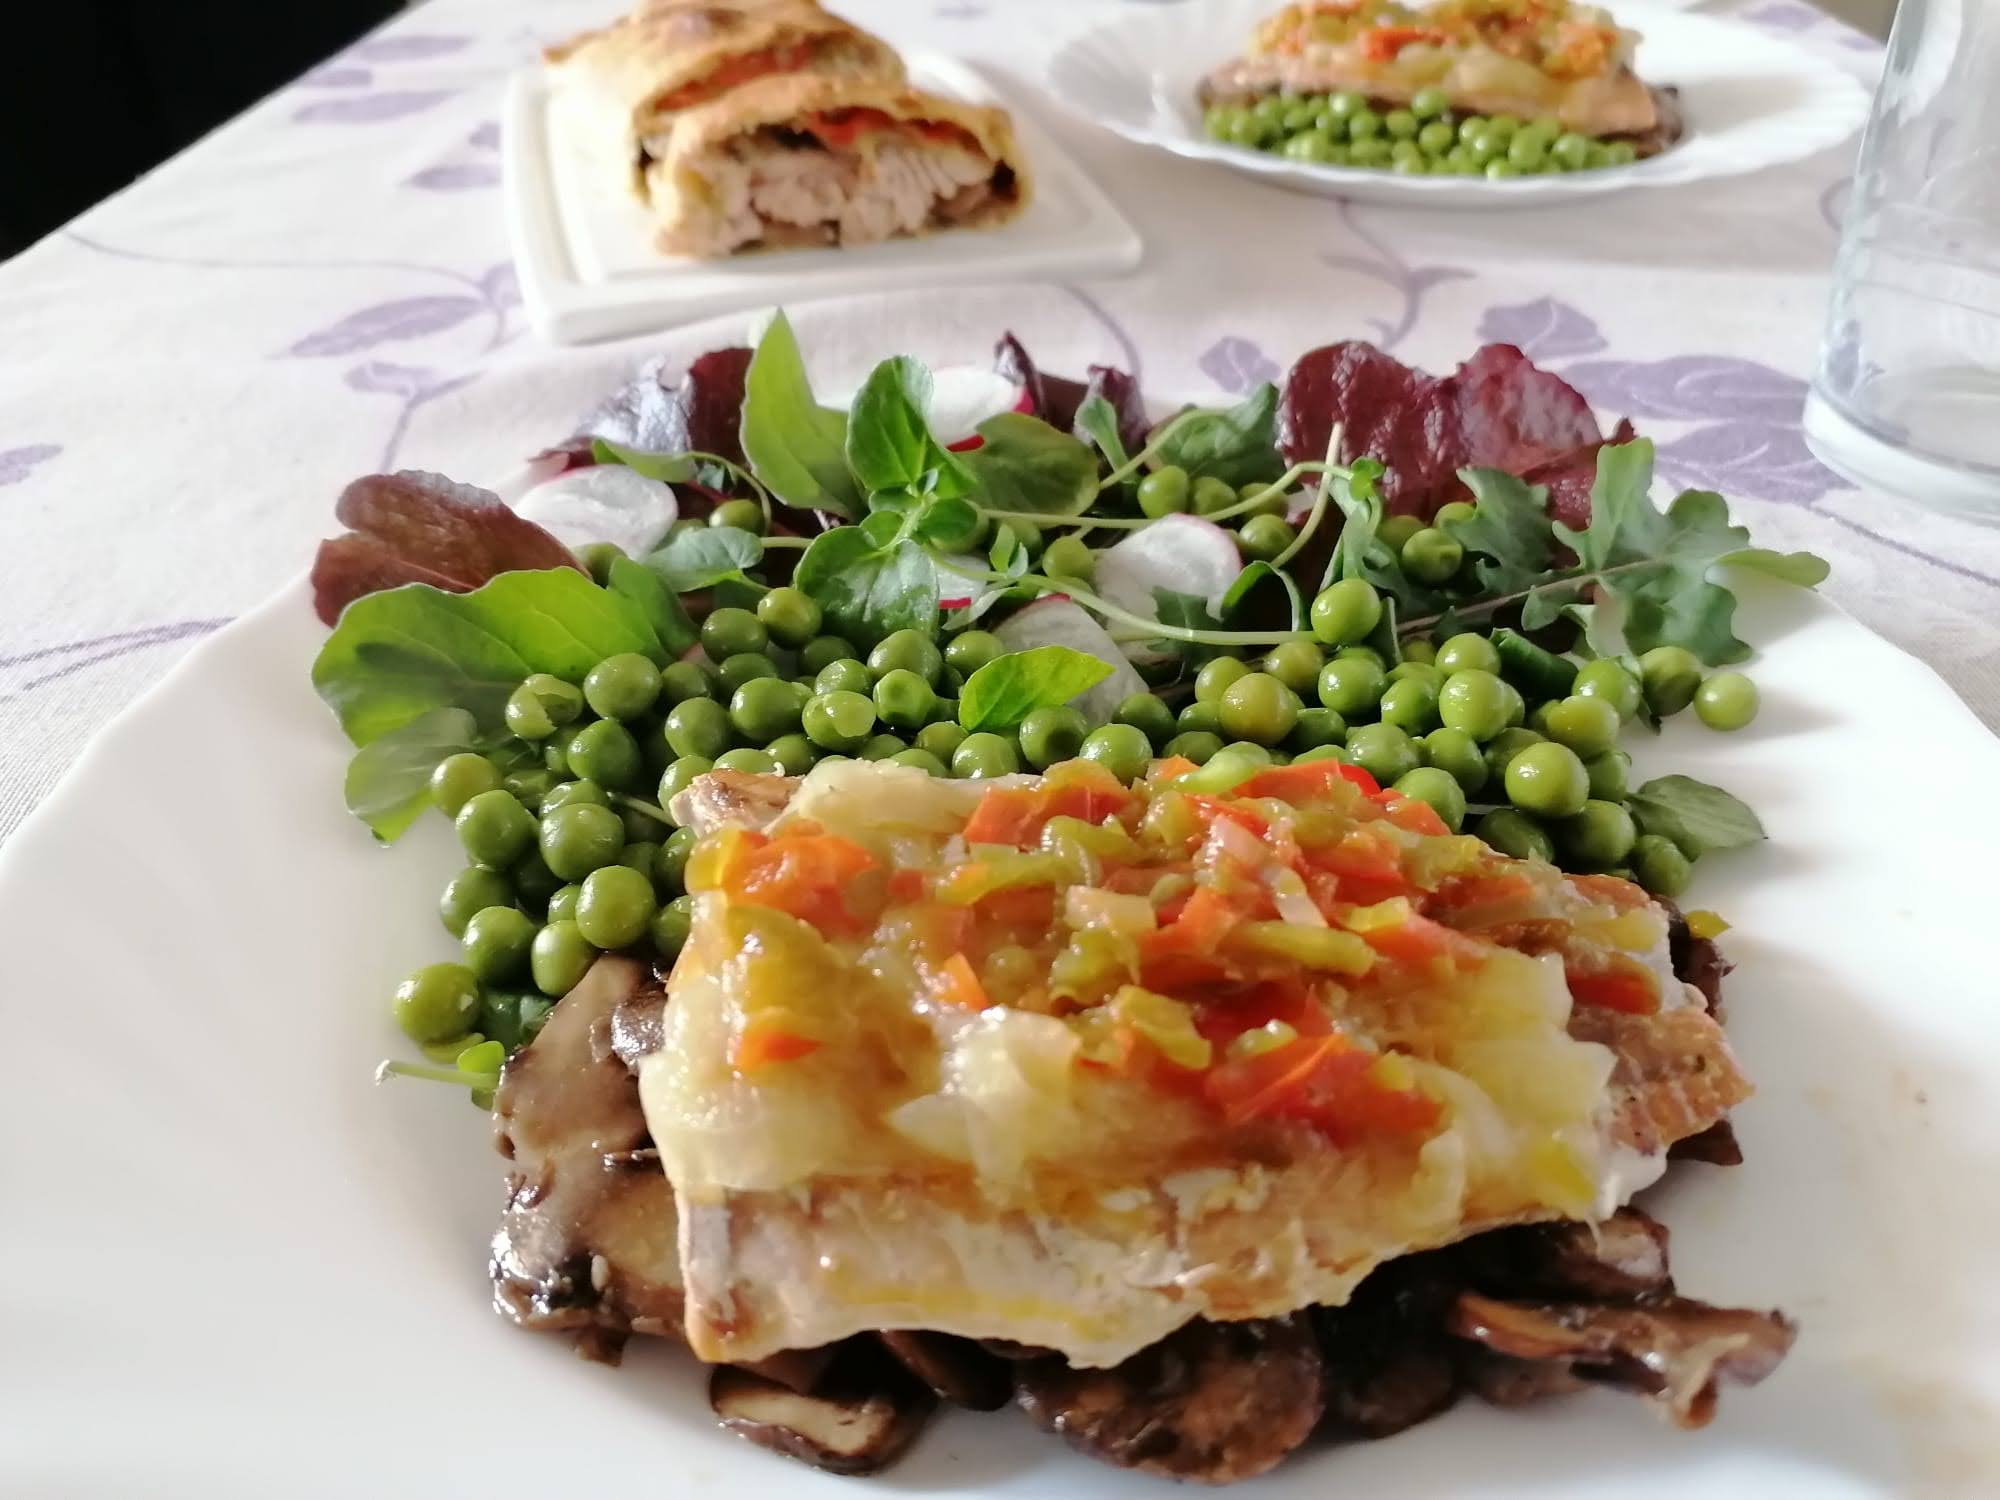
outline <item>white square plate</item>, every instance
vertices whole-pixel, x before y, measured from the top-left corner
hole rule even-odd
[[[1107,274],[1131,270],[1141,260],[1142,239],[1102,190],[1022,109],[1012,109],[1014,126],[1034,189],[1026,213],[997,229],[958,231],[861,247],[782,250],[712,261],[667,257],[653,248],[650,215],[635,199],[606,191],[584,156],[539,67],[518,71],[509,84],[503,144],[509,230],[526,307],[539,333],[557,343],[575,343],[639,333],[742,309],[911,287]],[[905,58],[912,79],[923,88],[976,103],[1009,106],[981,74],[943,55],[916,53]]]

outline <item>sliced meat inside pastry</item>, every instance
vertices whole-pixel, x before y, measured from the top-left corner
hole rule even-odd
[[[550,49],[546,54],[560,97],[583,135],[590,154],[613,165],[625,189],[643,195],[647,165],[667,155],[677,120],[749,82],[780,75],[807,74],[829,80],[900,84],[905,74],[900,59],[884,41],[803,0],[649,0],[615,23]]]
[[[1006,113],[908,89],[801,74],[766,78],[732,91],[682,117],[665,159],[648,166],[643,189],[657,216],[659,248],[675,254],[709,258],[754,248],[808,245],[858,245],[943,229],[995,225],[1017,215],[1027,200],[1028,183]]]

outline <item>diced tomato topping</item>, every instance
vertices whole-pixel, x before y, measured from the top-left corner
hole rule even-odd
[[[818,1040],[795,1033],[778,1024],[753,1020],[741,1031],[732,1053],[732,1065],[742,1073],[755,1073],[771,1065],[798,1060],[818,1050],[822,1044]]]
[[[1511,871],[1502,874],[1459,877],[1447,881],[1433,897],[1438,907],[1454,911],[1469,910],[1486,906],[1506,905],[1530,899],[1535,895],[1536,887],[1526,875]]]
[[[1331,1035],[1332,1017],[1307,986],[1294,982],[1270,981],[1227,999],[1217,999],[1198,1008],[1197,1030],[1220,1049],[1242,1032],[1280,1020],[1304,1038]]]
[[[1269,833],[1270,823],[1254,809],[1230,799],[1206,794],[1187,794],[1187,801],[1206,827],[1219,818],[1226,819],[1261,837]]]
[[[809,43],[792,45],[748,53],[727,61],[703,76],[674,90],[656,102],[658,109],[672,111],[684,110],[709,101],[740,85],[774,73],[799,71],[812,60],[813,50]]]
[[[980,979],[963,952],[952,954],[939,969],[938,978],[933,987],[933,994],[940,1002],[969,1010],[984,1010],[991,1002]]]
[[[1650,904],[1650,899],[1642,889],[1632,882],[1621,877],[1601,874],[1584,874],[1569,877],[1572,886],[1592,899],[1624,910],[1640,908]]]
[[[1378,1056],[1336,1035],[1299,1038],[1264,1053],[1223,1063],[1210,1070],[1204,1081],[1204,1094],[1228,1123],[1239,1124],[1260,1118],[1286,1118],[1304,1121],[1339,1141],[1374,1132],[1403,1134],[1423,1131],[1434,1123],[1439,1113],[1437,1102],[1415,1090],[1384,1087],[1373,1075]]]
[[[976,146],[977,140],[962,127],[948,122],[928,120],[901,120],[881,110],[867,107],[846,107],[808,116],[803,123],[804,128],[831,148],[848,150],[863,134],[899,128],[910,130],[926,139],[940,143]]]
[[[1406,831],[1428,836],[1449,836],[1450,829],[1439,814],[1428,803],[1387,790],[1376,793],[1372,799],[1383,807],[1388,821]]]
[[[1046,928],[1053,920],[1056,892],[1049,886],[1028,886],[998,890],[980,898],[976,905],[979,915],[997,923]]]
[[[1176,911],[1171,921],[1138,938],[1142,981],[1148,987],[1168,994],[1226,977],[1228,971],[1218,956],[1223,937],[1242,919],[1242,913],[1225,898],[1206,887],[1196,889]]]
[[[1421,42],[1441,46],[1447,39],[1445,32],[1432,28],[1402,25],[1381,25],[1361,34],[1358,43],[1363,56],[1373,62],[1389,62],[1396,58],[1403,48]]]
[[[1657,984],[1650,972],[1631,964],[1616,963],[1609,969],[1586,972],[1571,968],[1565,972],[1572,999],[1579,1004],[1631,1014],[1652,1014],[1658,1010],[1660,997]]]
[[[1483,951],[1477,943],[1454,930],[1412,911],[1399,922],[1366,929],[1355,928],[1358,935],[1383,957],[1405,963],[1422,963],[1441,958],[1456,961],[1472,960],[1481,957]]]
[[[1134,795],[1109,774],[1078,774],[1059,783],[1027,788],[995,788],[986,793],[963,828],[967,843],[1007,845],[1021,849],[1036,844],[1045,825],[1055,817],[1073,817],[1095,826],[1128,806]]]
[[[888,897],[895,904],[908,904],[922,898],[925,892],[926,884],[924,875],[917,870],[899,869],[891,873],[888,885]]]
[[[1400,864],[1400,851],[1387,837],[1366,827],[1349,830],[1337,843],[1305,851],[1303,858],[1309,891],[1324,913],[1335,900],[1368,905],[1405,893],[1411,889]]]
[[[1199,769],[1196,763],[1182,756],[1167,756],[1155,760],[1152,764],[1148,778],[1157,783],[1163,783]]]
[[[877,867],[874,858],[861,846],[838,836],[820,833],[791,834],[754,846],[745,840],[736,847],[720,878],[721,889],[738,902],[778,909],[824,930],[858,932],[872,925],[872,917],[852,912],[846,900],[849,885],[860,875]]]
[[[1260,770],[1238,788],[1240,796],[1272,797],[1296,804],[1321,793],[1334,781],[1347,781],[1371,796],[1380,790],[1371,774],[1362,768],[1327,759]]]

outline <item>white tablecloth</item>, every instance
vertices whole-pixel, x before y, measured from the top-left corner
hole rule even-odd
[[[546,43],[605,16],[619,0],[429,0],[0,269],[0,835],[42,797],[97,729],[199,640],[306,566],[343,482],[378,467],[423,467],[490,481],[572,423],[639,358],[662,349],[678,359],[739,337],[741,318],[587,350],[546,348],[523,327],[500,206],[497,119],[504,77]],[[1152,393],[1196,399],[1242,390],[1318,342],[1368,336],[1413,363],[1444,370],[1485,340],[1510,340],[1657,439],[1667,479],[1722,490],[1766,545],[1817,549],[1835,563],[1829,592],[1864,621],[1941,671],[1989,724],[2000,724],[2000,536],[1845,486],[1811,459],[1797,430],[1853,146],[1749,178],[1512,214],[1399,211],[1299,197],[1090,132],[1038,91],[1045,56],[1062,34],[1139,0],[843,0],[842,8],[904,45],[937,47],[998,64],[1006,86],[1077,151],[1147,237],[1143,269],[1118,281],[935,292],[791,308],[818,378],[847,378],[884,353],[910,349],[938,362],[977,360],[1008,327],[1057,371],[1101,360],[1141,370]],[[1872,74],[1875,45],[1795,0],[1752,0],[1736,13]]]

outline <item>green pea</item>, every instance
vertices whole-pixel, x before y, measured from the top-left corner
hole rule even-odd
[[[1350,763],[1348,754],[1342,746],[1327,744],[1300,751],[1292,757],[1292,764],[1305,764],[1331,760],[1343,764]]]
[[[720,696],[727,698],[748,681],[780,677],[776,664],[767,656],[755,653],[739,653],[723,659],[716,670]]]
[[[623,549],[614,544],[606,542],[588,543],[575,550],[578,561],[582,563],[595,582],[602,586],[608,584],[610,572],[614,563],[627,557]]]
[[[1184,469],[1175,465],[1166,465],[1145,476],[1137,486],[1136,497],[1141,513],[1155,519],[1166,515],[1186,512],[1190,503],[1190,479]]]
[[[857,650],[847,639],[836,635],[821,635],[813,638],[800,649],[799,665],[802,676],[814,677],[836,661],[855,660],[859,666]]]
[[[931,752],[913,746],[888,757],[888,762],[913,768],[932,776],[943,778],[951,775],[947,762]]]
[[[1279,486],[1265,481],[1248,481],[1237,488],[1238,503],[1250,505],[1242,514],[1247,516],[1262,515],[1284,516],[1289,507],[1287,498]]]
[[[661,684],[660,701],[672,706],[691,699],[714,697],[715,691],[714,684],[709,674],[696,662],[682,661],[671,664],[661,672]]]
[[[721,607],[711,611],[701,625],[700,634],[701,645],[708,656],[718,662],[736,654],[760,654],[769,649],[770,636],[766,625],[750,610],[733,607]]]
[[[789,648],[802,649],[813,640],[820,628],[823,616],[820,605],[800,589],[789,585],[768,590],[758,601],[754,612],[759,622],[763,624],[770,638]]]
[[[813,689],[818,695],[839,691],[867,695],[872,691],[873,677],[861,661],[849,658],[833,662],[822,668],[813,681]]]
[[[1221,726],[1219,714],[1216,704],[1197,700],[1184,706],[1177,715],[1175,728],[1177,733],[1202,732],[1219,734]]]
[[[1022,754],[1032,768],[1041,771],[1058,762],[1076,758],[1088,732],[1088,724],[1079,711],[1067,706],[1035,708],[1023,720],[1017,733]]]
[[[1420,766],[1417,746],[1408,733],[1394,724],[1359,724],[1349,730],[1345,748],[1350,762],[1368,772],[1380,785],[1389,786]]]
[[[439,917],[444,927],[454,937],[461,936],[474,913],[489,907],[510,905],[514,899],[511,885],[498,871],[476,866],[465,867],[446,884],[439,901]]]
[[[1265,672],[1248,672],[1230,684],[1215,705],[1222,734],[1231,738],[1266,746],[1279,744],[1296,727],[1300,706],[1297,694],[1276,676]]]
[[[1470,632],[1463,632],[1449,638],[1437,648],[1435,664],[1446,675],[1465,670],[1477,670],[1496,675],[1501,671],[1500,657],[1492,642],[1484,636]]]
[[[1491,671],[1478,668],[1467,668],[1452,671],[1439,691],[1437,704],[1440,721],[1446,727],[1463,731],[1473,739],[1482,743],[1493,738],[1506,728],[1510,703],[1505,684]]]
[[[1545,737],[1533,731],[1510,726],[1484,743],[1483,748],[1489,774],[1489,781],[1500,783],[1508,763],[1524,749],[1544,742]]]
[[[1405,514],[1397,514],[1385,517],[1378,527],[1377,538],[1399,555],[1408,540],[1424,527],[1424,523],[1417,517]]]
[[[690,755],[678,758],[663,772],[658,786],[657,799],[661,807],[670,809],[670,803],[698,777],[714,769],[714,761],[711,757]]]
[[[1418,145],[1426,153],[1435,158],[1444,158],[1456,142],[1456,130],[1449,121],[1433,119],[1423,125],[1417,134]]]
[[[1437,666],[1437,648],[1429,639],[1415,638],[1401,644],[1401,650],[1404,662]],[[1440,678],[1444,674],[1440,670]]]
[[[914,735],[914,747],[930,753],[948,766],[952,757],[967,736],[967,732],[954,722],[940,721],[926,725]]]
[[[1336,583],[1321,591],[1312,602],[1309,614],[1313,634],[1328,645],[1341,646],[1362,641],[1378,627],[1383,609],[1380,595],[1365,579],[1351,578]]]
[[[666,742],[678,757],[698,756],[712,759],[734,743],[733,728],[728,710],[712,699],[700,698],[684,701],[673,708],[666,717],[663,731]]]
[[[1309,98],[1294,100],[1286,105],[1282,118],[1282,128],[1288,132],[1308,131],[1312,126],[1317,110],[1317,103]]]
[[[1194,480],[1191,493],[1191,501],[1195,513],[1206,516],[1235,506],[1238,500],[1238,491],[1224,480],[1211,476],[1204,476]]]
[[[1589,164],[1591,157],[1592,143],[1586,136],[1573,132],[1566,132],[1557,138],[1549,148],[1549,155],[1556,166],[1565,171],[1581,170]]]
[[[1592,798],[1611,801],[1622,801],[1627,795],[1631,757],[1623,751],[1614,749],[1586,759],[1585,764],[1589,780],[1589,794]]]
[[[622,818],[610,808],[588,803],[574,803],[556,809],[541,821],[538,842],[541,854],[549,869],[563,881],[578,881],[592,871],[615,860],[626,842]]]
[[[1382,116],[1371,108],[1364,106],[1348,114],[1347,123],[1349,138],[1357,142],[1363,142],[1382,133],[1384,125]]]
[[[858,758],[867,761],[887,760],[908,747],[905,741],[895,734],[884,732],[873,736],[861,746],[857,753]]]
[[[859,748],[875,730],[876,709],[872,699],[860,692],[838,689],[817,693],[806,705],[802,714],[803,731],[814,744],[824,749],[844,752]]]
[[[763,535],[768,523],[762,506],[757,501],[741,498],[720,501],[709,513],[707,524],[711,527],[725,527],[747,531],[755,535]]]
[[[1694,712],[1704,725],[1717,731],[1734,731],[1747,726],[1755,717],[1760,705],[1760,696],[1754,681],[1738,671],[1713,674],[1700,685],[1693,700]]]
[[[470,752],[459,752],[442,759],[431,773],[428,784],[428,794],[433,804],[448,817],[455,817],[467,802],[477,795],[499,789],[503,779],[500,769],[483,756]]]
[[[595,781],[580,779],[562,782],[550,789],[538,804],[540,813],[544,818],[559,808],[570,804],[592,804],[603,807],[610,807],[610,795]]]
[[[536,929],[535,924],[512,904],[487,907],[474,915],[460,938],[465,964],[482,983],[498,983],[510,980],[526,969],[530,947]]]
[[[1160,746],[1175,733],[1174,712],[1163,700],[1151,693],[1140,692],[1130,695],[1121,701],[1113,717],[1114,722],[1139,729],[1155,747]]]
[[[1620,166],[1629,165],[1636,161],[1638,154],[1635,146],[1631,141],[1619,140],[1605,143],[1605,160],[1607,166]]]
[[[1444,89],[1434,86],[1418,89],[1410,99],[1408,108],[1413,115],[1422,120],[1434,120],[1446,114],[1449,107],[1449,97]]]
[[[694,912],[694,903],[692,897],[682,896],[663,904],[652,918],[649,929],[649,937],[655,951],[661,958],[671,961],[677,957],[690,936]]]
[[[1437,669],[1434,663],[1414,660],[1405,653],[1403,659],[1386,671],[1386,681],[1391,685],[1408,680],[1417,680],[1427,685],[1434,693],[1442,688],[1445,674]]]
[[[1594,799],[1585,801],[1579,813],[1561,820],[1556,829],[1557,845],[1573,865],[1586,869],[1604,870],[1618,865],[1632,853],[1637,836],[1637,828],[1629,811],[1620,803]]]
[[[655,863],[654,877],[657,885],[666,890],[678,892],[685,890],[685,866],[699,838],[692,828],[677,828],[661,845]]]
[[[1389,665],[1382,652],[1371,646],[1363,644],[1357,644],[1337,648],[1333,654],[1335,660],[1356,660],[1365,661],[1386,675]]]
[[[545,912],[547,901],[563,883],[548,867],[537,846],[531,846],[508,870],[508,877],[515,892],[517,904],[531,915]]]
[[[1199,765],[1204,765],[1225,747],[1219,734],[1205,730],[1190,730],[1178,734],[1168,741],[1163,752],[1166,756],[1183,758]]]
[[[1524,132],[1518,134],[1508,143],[1505,161],[1518,172],[1533,173],[1543,170],[1547,164],[1548,143],[1538,135]]]
[[[560,783],[555,773],[541,766],[525,766],[507,773],[503,780],[503,788],[532,808],[539,807],[540,803]]]
[[[1440,722],[1438,710],[1439,689],[1429,678],[1413,676],[1388,683],[1380,702],[1380,715],[1382,722],[1395,725],[1413,736],[1421,736],[1438,727]]]
[[[545,912],[546,921],[550,923],[566,920],[573,920],[576,900],[581,890],[580,883],[570,883],[560,887],[549,896]]]
[[[1264,657],[1261,665],[1264,672],[1276,678],[1296,694],[1305,695],[1315,693],[1318,675],[1325,662],[1324,654],[1313,642],[1305,640],[1290,640],[1273,647]]]
[[[634,735],[623,724],[613,720],[599,720],[580,729],[571,738],[566,753],[568,767],[577,777],[594,780],[610,790],[630,790],[639,784],[644,775],[644,759]],[[689,705],[676,707],[677,713]]]
[[[818,752],[810,739],[801,732],[793,732],[781,736],[769,742],[765,749],[779,772],[788,776],[804,776],[818,760]]]
[[[1508,763],[1502,779],[1508,801],[1519,809],[1546,817],[1570,817],[1580,812],[1588,798],[1588,776],[1580,758],[1567,747],[1547,741],[1527,746]]]
[[[1236,741],[1225,744],[1219,755],[1251,766],[1270,766],[1278,763],[1276,754],[1266,747],[1249,741]]]
[[[1321,671],[1316,688],[1321,704],[1340,713],[1349,720],[1375,717],[1386,685],[1386,675],[1376,662],[1358,657],[1336,658]]]
[[[798,730],[801,724],[802,707],[790,684],[775,678],[758,678],[745,683],[732,693],[728,713],[729,726],[743,740],[762,744]]]
[[[1099,764],[1122,782],[1130,783],[1144,775],[1152,758],[1152,744],[1144,731],[1130,724],[1112,723],[1097,728],[1084,739],[1078,753],[1081,758]]]
[[[576,920],[552,921],[534,936],[530,950],[530,971],[535,985],[544,994],[556,999],[565,995],[578,983],[597,957],[597,952],[583,936]]]
[[[651,813],[638,806],[628,804],[618,808],[627,844],[653,842],[662,834],[663,828],[661,821]]]
[[[985,630],[969,629],[952,636],[943,650],[944,661],[950,668],[967,676],[1004,653],[1004,648],[996,636]]]
[[[427,1046],[467,1035],[480,1008],[480,993],[477,979],[470,969],[455,963],[433,963],[417,970],[399,984],[392,1001],[396,1022],[412,1040]]]
[[[1452,577],[1464,559],[1463,545],[1443,531],[1433,527],[1425,527],[1412,534],[1402,547],[1400,556],[1405,572],[1420,582],[1440,584]]]
[[[1330,113],[1343,120],[1351,118],[1368,107],[1366,96],[1355,90],[1342,90],[1330,94],[1327,101],[1327,109]]]
[[[1009,532],[1026,556],[1031,559],[1039,557],[1049,538],[1040,526],[1032,522],[1016,519],[1002,523],[1002,527]]]
[[[1615,746],[1621,725],[1617,709],[1610,701],[1602,697],[1576,695],[1544,705],[1540,711],[1545,715],[1545,724],[1534,725],[1551,739],[1568,747],[1586,759],[1601,755]]]
[[[914,672],[927,684],[935,686],[944,667],[942,654],[929,635],[913,629],[895,631],[877,645],[867,659],[868,668],[876,679],[891,671],[906,670]]]
[[[1218,703],[1229,686],[1251,672],[1250,666],[1239,658],[1227,656],[1218,656],[1203,664],[1196,674],[1194,688],[1196,702],[1213,705]]]
[[[1010,740],[993,733],[982,732],[969,735],[958,747],[951,758],[951,774],[961,779],[981,779],[1011,774],[1020,770],[1020,759],[1015,744]]]
[[[1652,894],[1672,899],[1684,893],[1693,876],[1691,863],[1678,847],[1669,839],[1657,834],[1645,834],[1636,838],[1630,850],[1629,862],[1638,883]]]
[[[714,769],[749,774],[775,774],[778,768],[775,759],[765,750],[752,747],[739,747],[725,752],[716,758]]]
[[[1490,161],[1485,165],[1484,174],[1489,180],[1504,180],[1516,178],[1521,175],[1521,170],[1507,157],[1501,157]],[[1511,143],[1508,149],[1511,154],[1512,148]]]
[[[1477,836],[1490,847],[1501,853],[1515,858],[1540,860],[1547,863],[1554,862],[1555,848],[1549,834],[1532,818],[1512,808],[1499,808],[1485,814],[1476,826]]]
[[[1287,747],[1296,752],[1320,747],[1326,745],[1344,743],[1347,727],[1341,714],[1327,707],[1304,707],[1299,711],[1296,725],[1286,741]]]
[[[1272,515],[1255,515],[1244,522],[1237,535],[1238,548],[1243,555],[1254,560],[1275,561],[1291,547],[1295,534],[1288,522]]]
[[[1666,718],[1680,712],[1692,703],[1701,681],[1702,663],[1692,652],[1680,646],[1665,645],[1650,649],[1639,657],[1642,693],[1646,702],[1657,717]]]
[[[1444,770],[1433,767],[1419,767],[1407,772],[1394,782],[1394,789],[1400,793],[1430,806],[1454,834],[1461,828],[1466,812],[1466,795],[1455,778]]]
[[[1462,729],[1438,727],[1423,737],[1422,748],[1427,765],[1450,774],[1467,796],[1479,792],[1489,779],[1488,766],[1478,743]]]
[[[1051,578],[1067,580],[1086,585],[1093,579],[1095,566],[1095,555],[1089,546],[1073,535],[1065,535],[1052,542],[1045,551],[1041,564],[1041,571]]]
[[[593,710],[604,718],[622,720],[636,718],[651,709],[660,692],[660,672],[651,660],[636,653],[622,653],[602,660],[585,678],[583,696]]]
[[[584,879],[576,906],[576,928],[585,940],[598,949],[605,950],[625,947],[637,941],[646,931],[656,909],[656,896],[649,876],[615,863],[596,870]]]
[[[1640,682],[1618,662],[1607,658],[1587,662],[1576,674],[1573,691],[1577,695],[1603,698],[1616,710],[1621,721],[1630,721],[1638,711],[1643,701],[1643,694]]]
[[[482,792],[465,801],[453,821],[460,842],[471,862],[491,870],[507,869],[533,844],[537,824],[531,812],[511,793],[498,789]]]
[[[874,684],[872,699],[877,718],[894,729],[915,730],[930,721],[938,700],[928,681],[916,672],[905,668],[894,668],[883,673]]]

